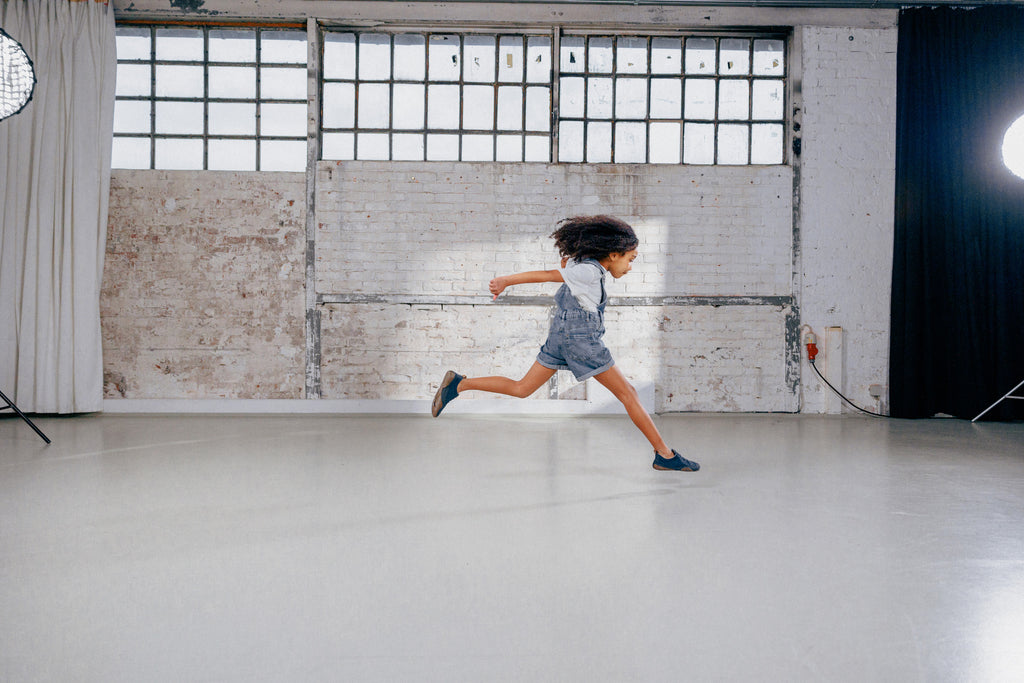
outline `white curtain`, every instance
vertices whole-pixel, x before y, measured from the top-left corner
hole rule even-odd
[[[107,224],[116,64],[114,12],[111,5],[89,1],[51,0],[6,0],[0,3],[0,26],[22,45],[35,66],[37,82],[33,98],[22,112],[0,123],[0,388],[26,413],[75,413],[101,410],[103,378],[99,302]]]

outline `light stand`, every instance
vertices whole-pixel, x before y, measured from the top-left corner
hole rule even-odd
[[[1004,400],[1008,399],[1015,400],[1024,400],[1024,396],[1017,396],[1013,394],[1017,389],[1024,385],[1024,379],[1021,382],[990,406],[972,420],[972,423],[976,421]]]

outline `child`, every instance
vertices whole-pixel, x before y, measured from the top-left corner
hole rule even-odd
[[[637,392],[617,367],[602,340],[604,332],[604,312],[607,302],[604,280],[605,272],[617,279],[628,273],[637,254],[638,239],[629,224],[609,216],[582,216],[563,220],[552,236],[562,258],[561,267],[553,270],[527,272],[494,278],[488,287],[495,298],[509,286],[536,282],[563,282],[555,296],[557,309],[551,324],[549,334],[534,363],[523,378],[517,381],[504,377],[467,378],[452,371],[447,372],[433,400],[432,415],[436,418],[446,405],[464,391],[478,390],[524,398],[530,395],[551,378],[558,369],[570,369],[578,381],[593,377],[615,395],[624,405],[630,418],[655,449],[653,467],[660,470],[697,471],[700,465],[683,457],[665,443],[649,415],[640,402]]]

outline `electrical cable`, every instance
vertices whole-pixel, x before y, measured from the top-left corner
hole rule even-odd
[[[805,324],[801,329],[807,328],[807,332],[804,338],[809,363],[823,383],[845,402],[857,410],[868,415],[881,418],[889,418],[890,416],[870,411],[856,405],[835,388],[821,373],[817,368],[815,362],[815,358],[818,352],[816,344],[816,338],[811,327]]]
[[[856,405],[841,393],[830,383],[824,377],[817,368],[814,359],[808,359],[811,366],[822,381],[845,402],[854,408],[868,415],[876,417],[885,418],[890,417],[890,416],[866,410]]]

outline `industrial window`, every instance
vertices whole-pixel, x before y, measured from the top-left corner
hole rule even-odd
[[[112,161],[113,168],[302,171],[306,170],[307,51],[305,30],[237,27],[139,26],[124,25],[116,28],[117,74]]]
[[[323,42],[322,155],[324,159],[396,160],[551,161],[551,35],[496,35],[437,33],[370,33],[328,32]]]
[[[558,160],[562,162],[705,164],[782,164],[784,160],[784,125],[785,74],[784,41],[780,38],[730,37],[707,37],[579,36],[565,35],[560,40],[559,83]]]

